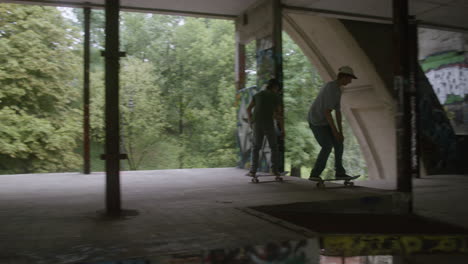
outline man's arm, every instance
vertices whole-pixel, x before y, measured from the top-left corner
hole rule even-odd
[[[279,104],[275,110],[274,117],[277,121],[278,124],[281,131],[281,134],[284,138],[285,133],[284,126],[284,124],[283,109]]]
[[[335,114],[336,122],[338,127],[338,131],[341,135],[343,137],[342,120],[342,116],[341,111],[337,110],[336,109]]]
[[[247,108],[248,119],[248,123],[251,124],[252,122],[252,110],[255,106],[255,102],[253,99]]]
[[[342,142],[343,140],[343,136],[341,132],[339,131],[338,130],[336,126],[331,113],[333,111],[330,109],[326,109],[324,113],[328,123],[332,130],[333,135],[338,141]],[[341,120],[341,115],[340,118]]]

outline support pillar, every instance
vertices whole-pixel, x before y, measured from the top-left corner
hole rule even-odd
[[[281,0],[273,0],[273,9],[273,32],[272,37],[273,41],[274,63],[274,77],[278,80],[279,84],[279,88],[281,101],[281,113],[280,118],[283,120],[281,121],[284,125],[284,115],[283,92],[283,63],[282,40],[282,7]],[[285,172],[285,139],[280,137],[278,139],[279,161],[278,168],[280,172]]]
[[[105,112],[106,134],[105,155],[104,155],[106,166],[106,209],[108,215],[119,215],[121,211],[120,172],[120,140],[119,117],[119,61],[120,57],[119,48],[119,14],[120,4],[119,0],[106,0],[105,13],[106,20],[105,23],[105,80]]]
[[[238,118],[238,136],[241,148],[241,158],[240,163],[241,167],[245,167],[251,151],[251,144],[245,144],[245,142],[251,142],[252,133],[246,121],[246,108],[255,93],[257,93],[270,79],[274,78],[279,81],[280,87],[281,101],[282,99],[283,82],[282,49],[282,6],[280,0],[258,0],[237,19],[236,24],[236,37],[238,56],[236,68],[236,84],[239,90],[241,83],[245,85],[245,61],[242,61],[241,56],[245,51],[245,45],[252,41],[256,41],[257,81],[257,85],[241,91],[238,96],[243,98],[240,106]],[[258,171],[263,171],[268,172],[271,168],[271,151],[265,141],[261,150]],[[284,140],[280,139],[278,142],[279,151],[280,155],[278,167],[279,171],[284,171]]]
[[[83,96],[83,164],[84,164],[83,168],[84,174],[91,174],[90,163],[90,70],[89,72],[90,66],[90,16],[91,10],[88,6],[83,9],[84,15],[84,65]]]
[[[393,0],[394,58],[394,85],[397,101],[396,127],[397,141],[397,190],[405,194],[409,203],[409,211],[412,212],[412,179],[411,124],[411,113],[410,90],[409,80],[410,74],[410,52],[408,16],[408,0]]]
[[[236,40],[236,49],[235,70],[235,74],[236,74],[235,78],[236,84],[235,82],[236,87],[236,91],[238,91],[244,88],[245,88],[246,82],[246,72],[245,74],[246,64],[245,45],[240,43]]]
[[[410,44],[409,53],[409,62],[410,76],[409,80],[410,88],[410,96],[411,118],[411,163],[412,178],[420,178],[420,149],[419,145],[420,143],[419,136],[420,132],[419,111],[418,112],[419,106],[418,81],[419,62],[418,59],[419,48],[418,41],[418,25],[416,20],[412,17],[409,21],[409,46]]]

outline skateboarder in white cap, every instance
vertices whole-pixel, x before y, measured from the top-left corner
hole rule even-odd
[[[319,179],[322,172],[325,168],[330,153],[333,147],[335,155],[335,177],[338,179],[348,179],[352,177],[347,175],[342,163],[343,149],[343,141],[344,139],[342,127],[342,120],[340,103],[341,97],[341,89],[352,82],[352,79],[357,79],[352,68],[348,66],[339,67],[337,79],[326,83],[321,89],[317,97],[311,106],[308,115],[308,123],[316,139],[321,146],[321,150],[316,160],[314,167],[311,172],[309,179]],[[332,116],[332,111],[335,111],[335,121]]]

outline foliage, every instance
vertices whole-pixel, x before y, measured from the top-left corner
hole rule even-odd
[[[292,166],[310,166],[311,162],[311,157],[316,156],[320,148],[316,143],[307,122],[307,112],[313,100],[317,95],[322,83],[321,79],[315,69],[310,63],[297,46],[287,34],[283,34],[284,72],[284,96],[285,114],[286,144],[286,154]]]
[[[233,167],[237,162],[235,93],[234,80],[234,24],[230,21],[125,12],[121,13],[121,48],[128,55],[121,59],[120,89],[121,149],[130,156],[123,167],[129,170],[207,167]],[[77,28],[82,27],[82,9],[73,11],[79,21],[65,20],[56,9],[34,6],[0,5],[0,130],[0,149],[1,173],[76,170],[80,164],[79,157],[74,151],[81,137],[81,101],[79,97],[81,73],[76,64],[81,64],[81,39],[77,37]],[[288,36],[284,35],[284,59],[287,162],[297,167],[311,167],[319,150],[306,121],[307,110],[322,83],[315,69]],[[104,11],[93,9],[91,17],[91,126],[93,169],[103,169],[103,162],[97,159],[103,152],[105,124],[104,119],[104,66],[100,51],[104,49]],[[347,142],[345,164],[358,168],[362,162],[355,139]],[[247,45],[248,86],[256,83],[255,45]],[[350,130],[345,126],[345,137],[353,139]]]
[[[232,22],[226,21],[201,19],[134,13],[123,13],[122,43],[128,58],[121,60],[121,108],[123,149],[129,156],[128,169],[155,168],[175,168],[234,166],[236,162],[234,93],[233,66],[234,48],[232,44],[233,28]],[[104,137],[103,114],[103,75],[97,66],[92,77],[93,92],[91,108],[92,135],[95,142],[103,142]],[[164,157],[173,157],[171,161]]]
[[[0,9],[0,156],[0,170],[5,173],[45,172],[69,170],[78,166],[80,157],[74,153],[77,139],[80,133],[78,120],[80,112],[76,107],[79,101],[76,76],[79,58],[72,48],[75,44],[76,31],[72,26],[64,27],[67,23],[56,9],[47,7],[1,4]]]

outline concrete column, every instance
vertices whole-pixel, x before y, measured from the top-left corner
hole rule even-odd
[[[408,18],[408,0],[393,0],[394,58],[394,87],[397,97],[396,129],[397,135],[397,190],[406,194],[408,198],[411,209],[412,183],[411,170],[412,166],[411,157],[411,111],[409,83],[410,69],[410,51]]]
[[[281,101],[283,102],[283,63],[282,40],[282,9],[281,0],[273,0],[272,7],[273,15],[273,30],[272,34],[274,58],[274,74],[275,78],[279,81],[279,85]],[[285,142],[284,138],[278,138],[279,159],[278,170],[281,172],[285,171],[284,164],[285,166]],[[284,113],[284,104],[282,103],[281,104],[282,113]],[[280,118],[282,119],[284,125],[284,114],[281,114]]]
[[[119,118],[119,27],[119,0],[106,0],[105,42],[105,96],[106,141],[105,148],[106,152],[105,156],[106,164],[106,210],[109,215],[119,215],[121,211],[120,172],[120,141]]]
[[[420,128],[419,121],[419,113],[418,108],[419,104],[418,85],[418,73],[419,67],[418,56],[418,28],[417,21],[412,17],[409,22],[409,61],[409,73],[410,71],[409,80],[410,89],[411,127],[411,166],[412,178],[420,178],[420,151],[419,128]]]
[[[236,40],[236,48],[235,69],[235,75],[236,73],[235,80],[236,90],[238,91],[241,89],[245,88],[246,82],[246,72],[245,74],[246,64],[245,45],[240,43]]]
[[[84,15],[84,61],[83,66],[84,64],[83,97],[83,162],[84,166],[83,168],[84,174],[90,174],[91,171],[90,166],[90,107],[89,109],[90,102],[90,74],[89,70],[90,66],[90,16],[91,10],[88,6],[83,9]]]

